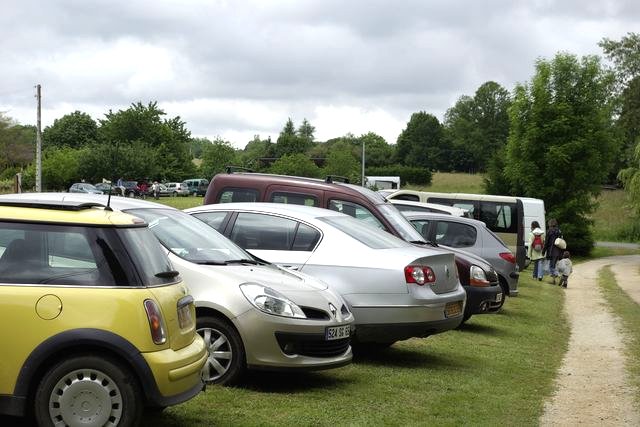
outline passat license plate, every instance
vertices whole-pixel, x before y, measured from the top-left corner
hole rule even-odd
[[[454,302],[446,303],[445,308],[445,316],[448,317],[452,317],[460,315],[462,312],[462,302],[458,301]]]
[[[350,337],[350,329],[351,329],[350,325],[346,325],[342,326],[328,327],[327,326],[325,334],[326,340],[334,340],[346,338]]]

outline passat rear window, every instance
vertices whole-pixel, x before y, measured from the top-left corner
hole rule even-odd
[[[347,216],[331,216],[318,218],[322,221],[333,226],[339,230],[371,248],[376,249],[386,249],[400,247],[411,246],[411,245],[396,237],[374,226],[370,225],[363,221]]]

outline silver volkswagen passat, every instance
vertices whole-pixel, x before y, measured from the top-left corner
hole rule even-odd
[[[342,297],[321,281],[302,273],[278,267],[257,259],[210,227],[181,211],[161,204],[130,198],[101,196],[60,193],[29,193],[18,196],[27,200],[83,200],[100,203],[136,216],[147,222],[150,229],[166,249],[173,265],[188,286],[195,301],[197,330],[204,338],[209,348],[210,356],[203,370],[203,379],[209,383],[233,383],[240,379],[246,369],[279,370],[315,370],[333,368],[349,364],[353,358],[350,343],[355,318]]]
[[[457,327],[463,319],[465,292],[459,281],[453,254],[414,246],[390,234],[347,215],[330,210],[297,205],[265,203],[232,203],[208,205],[185,210],[190,214],[215,228],[258,257],[314,276],[328,283],[347,301],[356,319],[356,343],[386,345],[412,337],[422,337],[442,332]]]

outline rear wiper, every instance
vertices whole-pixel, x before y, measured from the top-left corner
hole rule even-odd
[[[261,264],[257,261],[252,259],[236,259],[234,260],[228,260],[224,263],[227,264],[247,264],[256,265]]]

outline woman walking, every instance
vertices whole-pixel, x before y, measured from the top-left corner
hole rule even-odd
[[[549,265],[549,273],[552,278],[552,282],[554,285],[558,276],[558,271],[556,266],[557,262],[561,257],[563,253],[563,250],[554,245],[556,239],[563,236],[559,228],[557,220],[552,218],[548,220],[547,238],[544,244],[544,248],[543,253],[548,261]]]
[[[543,253],[545,245],[545,236],[543,230],[541,229],[538,221],[533,221],[531,224],[531,230],[528,241],[528,256],[533,264],[533,278],[541,281],[543,277],[543,262],[545,257]]]

